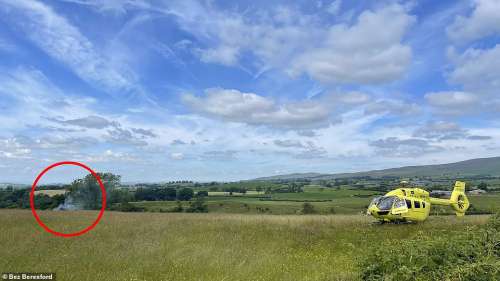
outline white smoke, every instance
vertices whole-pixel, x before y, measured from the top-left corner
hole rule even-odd
[[[80,203],[75,201],[71,195],[67,195],[64,202],[57,207],[52,210],[57,211],[70,211],[81,210],[83,209],[83,205]]]

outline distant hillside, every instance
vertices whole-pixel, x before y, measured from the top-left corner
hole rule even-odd
[[[454,176],[459,175],[464,176],[483,175],[500,176],[500,157],[494,157],[490,158],[481,158],[468,160],[454,163],[434,165],[412,166],[403,167],[352,173],[329,174],[309,173],[299,173],[258,178],[255,180],[282,180],[299,179],[324,180],[337,178],[369,176],[374,177],[392,176],[399,177],[424,176],[437,176],[450,175]]]

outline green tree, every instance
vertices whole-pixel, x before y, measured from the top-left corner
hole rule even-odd
[[[77,202],[82,205],[84,209],[100,209],[102,203],[101,196],[101,191],[100,186],[96,179],[92,174],[89,174],[83,178],[73,181],[69,188],[68,196],[71,196],[75,202]],[[116,188],[118,185],[119,187],[121,177],[119,175],[115,175],[111,173],[98,173],[99,176],[105,188],[106,193],[109,197]]]
[[[484,182],[482,182],[476,187],[479,189],[483,190],[488,191],[488,184]]]
[[[189,201],[194,195],[194,191],[190,188],[181,188],[177,193],[177,199],[183,201]]]

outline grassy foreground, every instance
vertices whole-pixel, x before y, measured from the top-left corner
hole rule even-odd
[[[58,280],[359,280],[358,260],[375,244],[392,239],[402,239],[422,234],[438,237],[448,237],[487,221],[488,216],[466,216],[463,220],[453,216],[433,217],[421,224],[397,225],[376,225],[371,218],[359,215],[291,216],[259,215],[163,213],[128,213],[106,212],[100,224],[93,230],[83,236],[69,239],[52,236],[39,227],[29,210],[0,210],[0,272],[56,272]],[[68,231],[83,227],[96,217],[98,213],[90,211],[68,212],[38,211],[45,223],[59,231]]]

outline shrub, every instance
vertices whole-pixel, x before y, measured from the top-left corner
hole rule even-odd
[[[178,200],[176,206],[169,210],[172,212],[183,212],[184,210],[184,209],[181,202],[179,201]]]
[[[307,202],[302,205],[302,213],[305,214],[312,214],[316,212],[314,206],[310,203]]]
[[[203,197],[198,197],[194,202],[190,202],[190,204],[189,208],[186,209],[186,212],[195,213],[207,213],[208,211],[208,207],[205,203],[205,201]]]
[[[477,281],[500,280],[500,236],[498,231],[500,227],[500,213],[492,217],[487,225],[480,229],[470,229],[463,233],[445,237],[432,238],[424,235],[420,231],[413,239],[390,241],[374,247],[371,251],[367,252],[360,262],[362,280],[396,280],[400,281],[421,280],[440,280],[461,281],[472,280]]]
[[[145,209],[143,207],[139,207],[135,205],[128,202],[125,202],[121,203],[112,205],[114,206],[110,209],[123,212],[144,212]]]
[[[196,195],[198,196],[196,197],[203,197],[208,196],[208,192],[206,191],[198,191]]]

